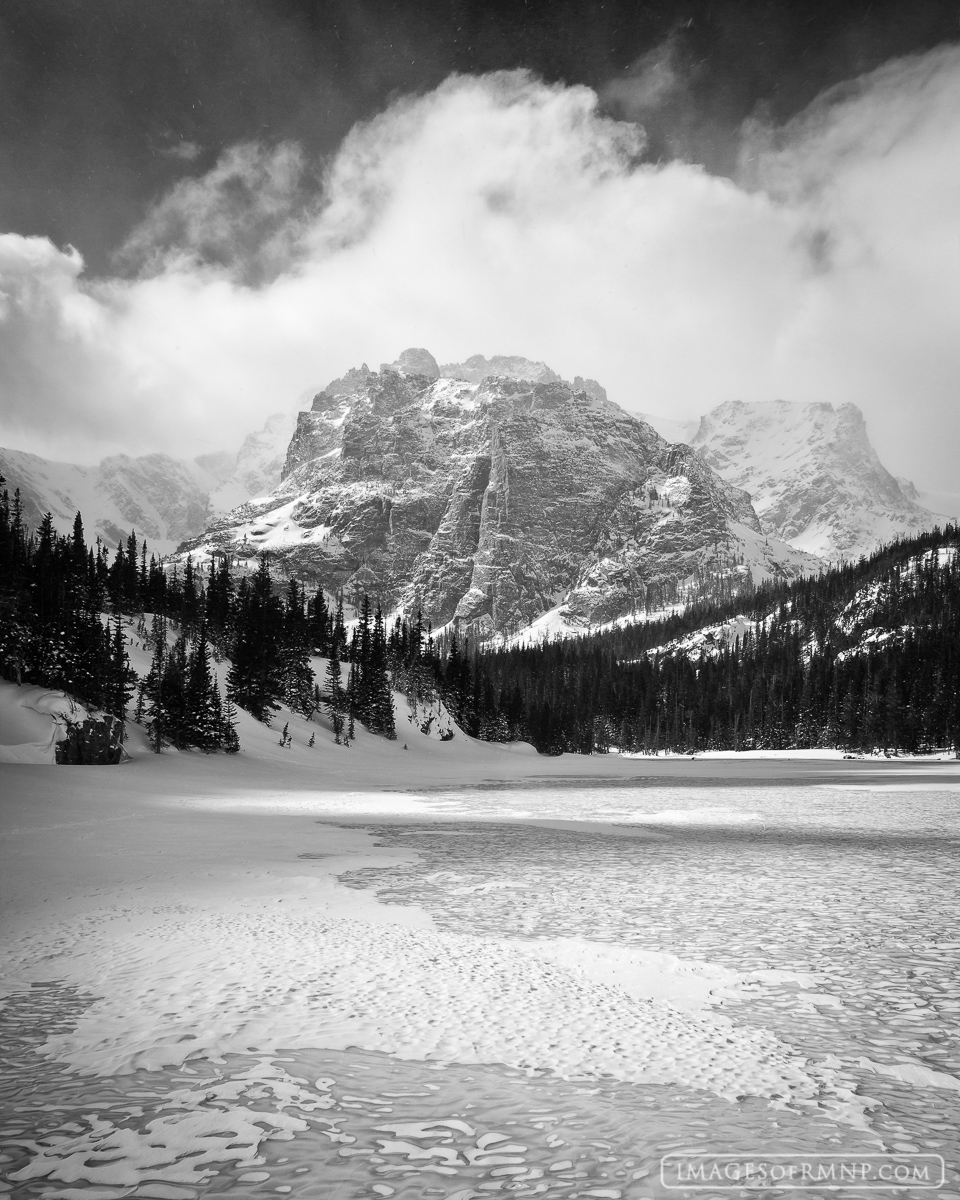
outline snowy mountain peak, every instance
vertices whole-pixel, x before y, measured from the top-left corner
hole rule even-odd
[[[749,493],[765,531],[796,547],[828,559],[854,558],[901,534],[914,533],[935,523],[935,516],[919,505],[883,466],[871,444],[862,412],[855,404],[803,403],[778,400],[770,402],[727,401],[705,414],[690,442],[719,475]]]
[[[198,555],[223,549],[250,563],[265,550],[287,570],[354,598],[365,591],[389,608],[423,612],[436,626],[456,621],[482,633],[515,633],[560,605],[560,619],[572,629],[675,601],[681,590],[725,571],[728,584],[749,576],[794,575],[816,564],[763,534],[747,496],[718,477],[689,446],[667,444],[655,431],[611,402],[592,380],[563,381],[544,364],[516,357],[475,357],[428,374],[423,351],[408,351],[376,374],[363,366],[330,383],[300,415],[287,453],[281,485],[271,495],[239,509],[181,548]]]

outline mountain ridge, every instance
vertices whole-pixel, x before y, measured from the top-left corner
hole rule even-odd
[[[239,558],[267,553],[285,570],[299,570],[332,590],[371,591],[407,611],[424,604],[438,623],[461,622],[514,640],[576,633],[692,598],[708,586],[731,587],[815,571],[827,560],[852,559],[899,535],[931,527],[938,519],[907,480],[897,480],[880,464],[859,409],[851,405],[724,401],[695,422],[629,413],[611,402],[599,382],[579,376],[566,382],[545,363],[513,355],[473,355],[462,363],[439,363],[427,349],[413,346],[375,372],[364,363],[332,381],[299,413],[275,414],[233,454],[220,452],[182,461],[161,455],[112,456],[93,468],[53,463],[21,452],[0,450],[0,469],[22,495],[25,520],[35,526],[48,508],[64,533],[79,508],[90,532],[116,544],[133,528],[161,554],[227,552]]]
[[[57,462],[22,451],[0,448],[0,470],[11,493],[19,487],[25,522],[35,529],[48,510],[59,533],[69,533],[78,510],[82,514],[88,533],[111,546],[125,540],[132,529],[150,541],[151,549],[162,555],[172,553],[183,540],[195,535],[213,517],[271,489],[279,479],[284,451],[296,420],[293,414],[277,413],[268,418],[262,429],[248,435],[237,452],[217,452],[180,460],[164,454],[107,456],[94,466]]]

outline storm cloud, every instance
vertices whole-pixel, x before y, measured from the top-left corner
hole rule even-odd
[[[291,408],[351,365],[392,360],[405,345],[426,345],[441,362],[479,353],[517,353],[544,360],[565,376],[595,376],[626,409],[687,417],[729,398],[852,401],[863,407],[881,456],[896,472],[921,477],[927,487],[957,488],[960,279],[960,49],[946,47],[892,62],[821,97],[782,128],[752,120],[741,131],[736,178],[718,177],[689,162],[649,162],[642,120],[614,120],[589,87],[548,84],[522,71],[454,77],[424,96],[400,98],[380,115],[354,128],[327,165],[309,161],[296,144],[230,146],[209,173],[181,182],[157,201],[125,246],[127,276],[86,278],[79,253],[34,236],[0,235],[0,376],[5,444],[74,460],[118,450],[193,454],[235,444],[271,412]],[[673,59],[660,57],[635,74],[647,106],[682,95]]]

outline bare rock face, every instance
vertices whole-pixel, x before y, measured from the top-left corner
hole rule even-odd
[[[329,384],[300,417],[288,450],[282,482],[270,497],[238,508],[180,549],[199,555],[219,548],[247,558],[266,550],[287,569],[350,596],[366,591],[389,608],[422,609],[435,626],[457,621],[486,632],[518,629],[564,600],[579,622],[607,620],[642,604],[650,586],[687,579],[738,530],[763,539],[748,496],[721,480],[689,446],[667,444],[653,429],[599,395],[564,382],[546,367],[520,359],[468,359],[456,377],[448,364],[436,375],[406,368],[427,363],[423,351],[409,351],[377,374],[362,367]],[[514,374],[477,374],[491,364],[507,366]],[[795,558],[783,570],[798,571]]]
[[[440,373],[443,377],[478,383],[491,376],[535,383],[559,382],[560,377],[544,363],[540,361],[532,361],[521,356],[496,355],[489,359],[481,355],[473,355],[462,364],[445,364],[440,369]]]
[[[704,416],[691,442],[711,467],[727,481],[749,492],[765,531],[798,548],[831,559],[848,559],[871,553],[881,542],[932,527],[937,518],[917,502],[915,488],[912,495],[884,468],[870,442],[862,413],[854,404],[800,403],[780,401],[752,403],[727,401]]]
[[[589,395],[595,398],[603,401],[607,401],[607,394],[605,389],[596,380],[589,378],[584,378],[579,375],[575,375],[573,382],[573,389],[576,391],[584,391]]]
[[[418,374],[433,379],[438,378],[441,370],[430,352],[422,348],[411,348],[402,352],[397,361],[391,364],[381,364],[381,372],[391,370],[403,375]]]

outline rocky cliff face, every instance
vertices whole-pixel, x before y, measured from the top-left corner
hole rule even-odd
[[[599,386],[574,388],[541,364],[515,358],[473,359],[439,368],[426,350],[409,350],[375,374],[364,365],[327,386],[300,417],[286,456],[282,482],[270,497],[237,509],[180,549],[197,555],[219,548],[246,557],[267,550],[291,571],[351,594],[365,591],[410,612],[420,606],[436,626],[459,620],[485,632],[517,630],[562,602],[574,623],[597,623],[644,605],[650,594],[687,578],[726,551],[729,563],[743,555],[743,546],[764,541],[748,496],[721,480],[689,446],[670,445],[649,426],[608,401]],[[790,574],[803,569],[802,557],[786,551],[779,559],[767,542],[760,571]]]
[[[882,465],[869,440],[863,415],[855,405],[805,404],[780,401],[760,403],[732,401],[720,405],[703,417],[691,442],[708,464],[728,482],[749,492],[765,532],[779,537],[796,547],[831,560],[855,558],[873,551],[880,543],[933,526],[937,517],[919,504]]]

